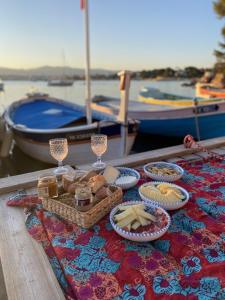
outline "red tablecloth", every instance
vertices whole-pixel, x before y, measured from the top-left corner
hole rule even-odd
[[[178,183],[189,191],[191,196],[189,202],[184,208],[170,213],[172,221],[171,225],[167,233],[157,241],[145,243],[137,243],[123,239],[114,232],[109,222],[108,215],[89,231],[64,221],[53,214],[43,210],[40,203],[33,209],[26,222],[27,228],[32,237],[42,243],[54,271],[65,294],[68,299],[105,299],[125,300],[160,299],[225,299],[225,180],[225,162],[206,162],[200,161],[191,163],[184,162],[179,164],[185,169],[185,174],[182,180]],[[37,201],[37,197],[29,197],[19,200],[11,201],[10,205],[26,206]],[[125,193],[124,200],[140,200],[136,187]],[[149,180],[141,171],[142,178],[138,185]]]

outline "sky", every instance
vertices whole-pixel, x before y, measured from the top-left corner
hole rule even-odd
[[[215,62],[213,52],[221,38],[221,31],[224,21],[219,19],[213,11],[213,0],[89,0],[91,67],[116,70],[123,69],[137,70],[169,67],[176,68],[182,68],[187,66],[206,67],[212,67]],[[0,0],[1,5],[0,16],[1,39],[0,46],[0,66],[14,68],[32,68],[45,65],[56,66],[63,66],[63,52],[65,55],[66,65],[83,69],[85,63],[84,30],[84,15],[80,8],[80,0]]]

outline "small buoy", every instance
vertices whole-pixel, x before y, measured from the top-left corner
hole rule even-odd
[[[11,129],[6,129],[4,135],[1,148],[0,155],[2,157],[7,157],[9,156],[12,145],[13,139],[13,133]]]

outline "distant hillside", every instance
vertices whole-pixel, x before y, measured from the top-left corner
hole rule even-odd
[[[77,68],[73,68],[66,66],[67,67],[62,67],[54,66],[56,67],[48,66],[44,66],[40,67],[31,69],[12,69],[8,68],[0,67],[0,78],[5,79],[41,79],[45,80],[52,79],[56,79],[64,77],[70,77],[68,78],[75,77],[84,77],[84,69]],[[92,69],[91,71],[91,75],[96,76],[107,76],[115,74],[118,71],[114,71],[102,69]]]

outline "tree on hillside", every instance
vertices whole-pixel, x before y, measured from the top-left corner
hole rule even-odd
[[[215,68],[216,70],[225,74],[225,26],[224,26],[221,31],[223,39],[223,42],[219,43],[219,45],[221,49],[219,50],[215,50],[214,53],[217,59],[217,64],[216,62]],[[212,4],[214,5],[214,9],[218,17],[222,19],[223,18],[225,18],[225,0],[217,0]]]

